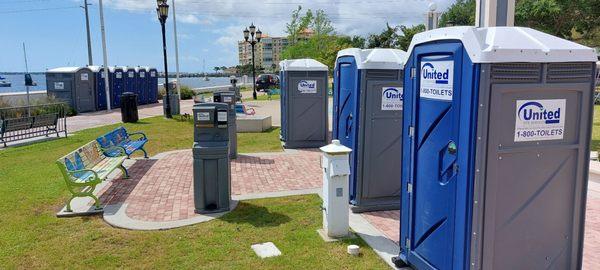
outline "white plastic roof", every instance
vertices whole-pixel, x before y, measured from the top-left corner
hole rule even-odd
[[[408,57],[407,53],[401,50],[395,49],[385,49],[381,48],[369,49],[364,49],[350,48],[339,51],[337,57],[338,58],[345,56],[351,56],[355,58],[358,69],[402,69]]]
[[[416,34],[411,43],[408,51],[409,55],[416,45],[433,41],[448,40],[460,40],[473,63],[525,62],[597,62],[596,52],[591,48],[529,28],[521,27],[487,27],[479,28],[468,26],[459,26],[457,27],[440,28]]]
[[[98,72],[102,69],[103,71],[103,66],[87,66],[87,68],[88,68],[94,72]],[[109,70],[110,72],[110,67]]]
[[[46,73],[73,73],[77,72],[82,69],[84,69],[87,67],[59,67],[61,68],[56,68],[47,70]]]
[[[295,59],[293,60],[284,60],[280,62],[280,69],[283,71],[329,71],[328,67],[320,62],[313,59]]]

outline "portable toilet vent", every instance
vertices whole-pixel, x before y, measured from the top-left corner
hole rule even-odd
[[[406,53],[400,50],[392,49],[347,49],[339,52],[336,62],[334,74],[333,107],[333,139],[337,139],[344,145],[354,150],[350,156],[350,197],[351,209],[355,212],[400,209],[401,184],[398,180],[401,176],[401,146],[402,124],[403,67],[406,59]]]
[[[328,67],[325,65],[313,59],[298,59],[296,60],[285,60],[280,62],[281,92],[281,110],[282,124],[281,139],[285,148],[312,148],[327,145],[329,127],[328,122]]]
[[[590,48],[531,29],[518,27],[450,27],[416,34],[409,48],[410,56],[405,67],[405,81],[402,194],[400,258],[417,269],[581,269],[586,192],[587,188],[594,87],[595,52]]]

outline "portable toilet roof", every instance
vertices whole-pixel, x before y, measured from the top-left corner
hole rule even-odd
[[[313,59],[295,59],[293,60],[284,60],[280,62],[280,67],[281,71],[329,71],[328,67],[320,62]]]
[[[473,63],[532,62],[540,63],[559,62],[597,62],[597,56],[594,49],[529,28],[523,27],[485,27],[459,26],[455,27],[440,28],[416,34],[413,38],[408,51],[409,56],[416,45],[431,42],[445,40],[460,40]]]
[[[83,69],[87,68],[90,69],[87,67],[59,67],[61,68],[56,68],[47,70],[46,73],[75,73]]]
[[[408,54],[404,51],[397,49],[386,49],[382,48],[368,49],[348,48],[350,49],[345,49],[338,52],[337,57],[338,58],[345,56],[351,56],[355,58],[358,69],[402,69],[405,63],[408,58]]]

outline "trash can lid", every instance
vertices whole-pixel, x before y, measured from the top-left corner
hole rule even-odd
[[[358,69],[403,69],[405,63],[408,57],[407,53],[398,49],[386,49],[382,48],[368,49],[348,48],[350,49],[345,49],[338,52],[336,62],[341,57],[350,56],[355,58]]]
[[[462,42],[468,55],[473,63],[530,62],[538,63],[557,62],[597,62],[597,56],[594,49],[526,27],[482,27],[478,28],[471,26],[452,27],[440,28],[416,34],[413,38],[408,51],[410,55],[415,46],[428,42],[444,40],[458,40]]]
[[[328,67],[324,64],[316,60],[312,59],[294,59],[292,60],[284,60],[279,63],[281,71],[329,71]]]

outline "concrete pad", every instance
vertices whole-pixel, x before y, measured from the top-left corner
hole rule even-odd
[[[265,116],[255,115],[251,116],[245,115],[237,115],[236,121],[237,127],[236,132],[258,133],[263,132],[269,130],[272,126],[272,116]]]
[[[279,256],[282,254],[280,250],[271,242],[267,242],[265,243],[252,245],[251,247],[254,252],[261,258],[266,258]]]

